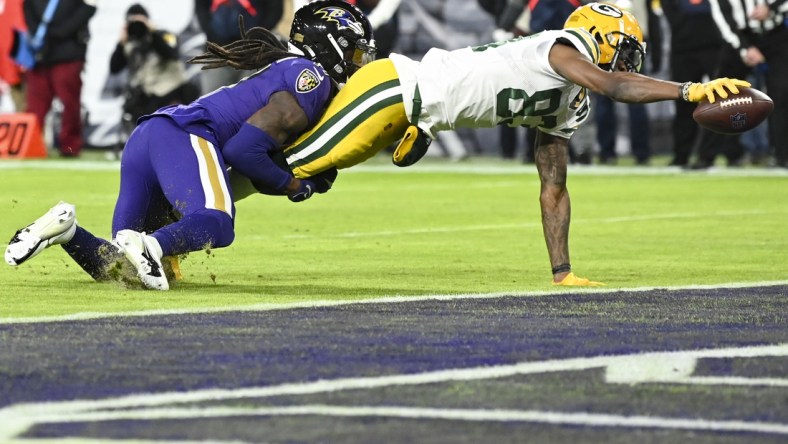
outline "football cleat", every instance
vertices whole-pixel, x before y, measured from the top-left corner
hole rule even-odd
[[[6,262],[12,266],[17,266],[35,256],[51,245],[62,244],[71,240],[75,233],[77,225],[75,206],[61,201],[36,220],[31,224],[18,230],[9,242],[4,255]]]
[[[136,268],[137,274],[142,283],[146,288],[158,290],[169,290],[169,285],[161,262],[162,256],[161,248],[156,239],[143,233],[138,232],[131,230],[121,230],[116,235],[114,242],[121,250],[128,261]]]

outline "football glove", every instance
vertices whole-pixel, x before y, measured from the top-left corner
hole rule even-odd
[[[711,104],[716,101],[715,93],[724,100],[729,95],[726,89],[733,94],[739,94],[738,86],[747,87],[752,86],[749,82],[737,79],[722,78],[718,78],[705,83],[690,83],[686,88],[682,87],[682,93],[683,99],[689,102],[700,102],[706,98]]]
[[[292,194],[288,194],[288,199],[292,202],[302,202],[310,198],[314,194],[317,187],[315,183],[308,179],[300,179],[300,185],[298,191]]]
[[[426,153],[432,140],[425,132],[414,125],[410,125],[405,134],[392,155],[392,161],[396,166],[405,167],[412,165],[422,158]]]
[[[334,167],[314,175],[305,179],[300,179],[300,186],[298,191],[292,194],[288,195],[288,199],[293,202],[301,202],[310,198],[315,193],[325,193],[330,190],[338,174],[337,169]]]
[[[320,193],[325,193],[330,190],[333,184],[337,177],[338,173],[336,166],[309,177],[308,180],[312,181],[315,185],[315,192]]]
[[[577,277],[573,272],[571,272],[565,276],[564,279],[559,282],[552,281],[552,286],[584,286],[589,287],[604,286],[605,284],[601,282],[590,281],[589,279]]]

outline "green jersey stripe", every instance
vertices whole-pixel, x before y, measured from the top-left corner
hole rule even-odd
[[[401,90],[398,79],[377,86],[363,94],[332,116],[313,133],[303,141],[285,152],[290,167],[303,165],[302,159],[314,159],[313,152],[318,151],[325,152],[325,147],[332,148],[329,141],[337,140],[335,133],[340,132],[346,134],[350,131],[346,128],[354,128],[350,122],[358,122],[355,116],[360,115],[368,116],[398,101],[402,102]],[[380,105],[386,103],[385,107]]]
[[[287,150],[286,154],[289,156],[300,151],[306,146],[310,145],[314,140],[319,138],[327,131],[331,130],[334,125],[341,119],[358,107],[363,107],[365,101],[379,93],[392,88],[398,88],[400,85],[399,79],[394,79],[375,86],[358,97],[354,99],[351,103],[344,107],[331,117],[312,134],[296,146]]]
[[[338,126],[337,130],[332,133],[330,139],[316,147],[315,150],[304,157],[299,159],[288,160],[290,167],[295,168],[309,163],[325,155],[351,132],[362,122],[381,110],[398,103],[402,103],[402,97],[400,93],[381,100],[376,101],[365,109],[346,124]]]

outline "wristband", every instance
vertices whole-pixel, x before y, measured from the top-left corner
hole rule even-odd
[[[552,268],[552,274],[555,274],[554,275],[558,273],[567,272],[571,271],[571,266],[569,263],[565,263]]]
[[[684,82],[679,85],[679,94],[681,99],[686,102],[690,102],[689,97],[689,89],[692,83],[693,82]]]

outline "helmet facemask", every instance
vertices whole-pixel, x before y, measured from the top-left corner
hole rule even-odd
[[[352,70],[349,75],[353,73],[360,68],[376,59],[377,49],[374,40],[367,41],[366,39],[357,39],[355,48],[351,57],[345,57],[345,61],[350,60]]]
[[[614,71],[618,70],[619,65],[623,65],[625,71],[630,72],[640,72],[645,56],[645,43],[640,43],[636,37],[618,32],[611,32],[607,37],[610,45],[615,49],[610,63],[600,64],[601,68],[608,71]],[[617,39],[617,43],[613,42]]]
[[[359,38],[355,39],[355,44],[351,43],[352,39],[340,34],[337,39],[331,34],[327,34],[326,37],[336,54],[337,59],[340,62],[332,66],[324,66],[327,70],[332,71],[332,78],[335,72],[339,78],[334,78],[339,82],[346,79],[360,68],[370,62],[375,60],[376,54],[376,49],[374,40],[368,40],[364,38]]]

